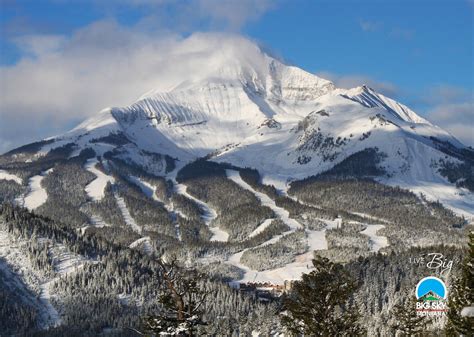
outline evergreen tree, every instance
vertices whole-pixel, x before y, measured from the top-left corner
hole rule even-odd
[[[392,325],[395,331],[400,331],[402,336],[417,336],[421,334],[425,331],[425,326],[431,321],[426,317],[417,315],[416,306],[417,301],[415,297],[412,296],[405,304],[400,303],[394,306],[393,315],[396,320],[396,324]]]
[[[449,309],[448,313],[447,334],[453,336],[457,335],[474,336],[474,261],[474,232],[471,231],[469,235],[469,246],[468,255],[463,263],[461,276],[456,279],[452,285],[448,303]]]
[[[144,319],[145,332],[159,335],[182,336],[194,336],[195,326],[204,324],[201,318],[201,306],[204,302],[207,293],[198,286],[199,281],[203,279],[203,275],[197,272],[193,269],[181,268],[175,262],[167,263],[161,261],[160,264],[162,269],[164,281],[164,291],[159,301],[162,305],[162,309],[157,316],[149,316]]]
[[[302,274],[302,281],[294,281],[290,294],[284,298],[283,305],[282,322],[289,332],[296,335],[319,336],[354,336],[364,334],[364,329],[358,324],[359,316],[357,308],[349,305],[349,299],[356,289],[357,285],[344,269],[341,264],[333,263],[326,258],[317,256],[313,261],[315,269],[308,274]]]

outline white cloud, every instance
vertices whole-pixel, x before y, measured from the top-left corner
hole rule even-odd
[[[379,22],[364,20],[360,20],[359,23],[360,28],[365,32],[373,32],[379,30],[382,26],[383,25]]]
[[[433,107],[427,114],[428,118],[435,123],[448,131],[457,137],[460,141],[469,146],[474,146],[474,100],[471,95],[470,101],[454,103],[442,103]]]
[[[25,56],[31,56],[35,57],[44,54],[52,52],[57,51],[65,41],[64,37],[60,35],[27,35],[14,38],[13,40],[18,48],[22,51]]]
[[[245,23],[257,20],[263,14],[275,6],[275,1],[265,0],[241,0],[237,1],[233,0],[196,0],[195,3],[202,16],[208,15],[212,21],[218,24],[225,23],[232,29],[240,29]]]
[[[149,16],[145,20],[149,24],[156,25],[158,21],[166,21],[166,27],[176,30],[194,30],[197,26],[201,28],[203,24],[211,29],[238,31],[247,23],[257,20],[264,14],[277,6],[279,0],[189,0],[185,1],[167,0],[119,0],[107,2],[91,0],[98,6],[107,12],[112,13],[118,8],[125,8],[129,7],[145,9]],[[168,15],[172,12],[172,18]]]
[[[129,104],[142,94],[153,88],[164,88],[173,84],[176,79],[205,68],[210,64],[206,51],[199,43],[200,34],[194,34],[187,40],[181,36],[201,29],[238,31],[246,24],[256,20],[277,5],[278,0],[191,0],[180,2],[169,0],[119,0],[111,2],[92,0],[86,0],[107,17],[113,17],[121,11],[139,7],[145,14],[134,27],[123,27],[113,20],[103,20],[92,23],[74,32],[69,36],[41,33],[52,30],[43,29],[42,25],[48,26],[51,22],[43,22],[35,25],[18,17],[6,24],[5,36],[15,43],[22,53],[22,57],[14,66],[0,66],[0,153],[19,145],[64,131],[85,118],[107,106]],[[212,46],[216,51],[221,49],[217,36]],[[196,53],[191,58],[188,53]]]
[[[390,31],[389,36],[397,39],[406,40],[412,40],[415,35],[415,31],[413,29],[409,29],[397,27],[395,27]]]
[[[385,35],[392,38],[401,40],[405,40],[407,41],[412,40],[415,36],[415,30],[406,28],[396,27],[387,27],[383,23],[378,21],[364,20],[359,20],[358,23],[361,30],[365,32],[381,32]]]
[[[445,84],[438,84],[427,89],[422,95],[422,99],[425,103],[433,105],[440,104],[450,103],[455,102],[461,102],[469,100],[470,94],[472,100],[472,93],[468,90],[464,88],[459,87]]]
[[[230,52],[241,56],[242,60],[250,59],[255,60],[259,50],[254,44],[239,35],[211,33],[196,33],[186,38],[173,34],[161,34],[123,27],[111,19],[94,23],[77,31],[70,37],[37,35],[25,37],[18,41],[20,47],[28,51],[27,55],[14,65],[0,67],[0,152],[4,152],[11,147],[66,131],[80,121],[109,106],[121,106],[130,104],[143,94],[151,89],[166,90],[179,84],[183,79],[193,80],[190,74],[198,77],[210,69],[218,69],[228,57],[222,57]],[[40,45],[44,41],[48,42],[46,47]]]

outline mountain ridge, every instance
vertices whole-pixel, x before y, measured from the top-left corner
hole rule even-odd
[[[177,170],[199,158],[207,158],[211,160],[259,170],[264,182],[269,182],[286,191],[288,181],[303,179],[327,171],[350,156],[369,148],[376,148],[385,156],[380,164],[385,174],[377,179],[384,183],[401,186],[423,193],[433,200],[439,199],[460,214],[474,216],[474,198],[470,192],[451,185],[467,178],[462,177],[450,179],[440,173],[445,165],[462,166],[465,157],[453,156],[441,143],[465,153],[471,151],[447,132],[429,122],[404,105],[383,95],[364,85],[350,89],[336,88],[333,83],[294,66],[287,65],[265,53],[251,41],[239,38],[237,43],[232,39],[223,43],[210,57],[209,66],[174,82],[166,91],[161,87],[148,91],[130,106],[106,108],[63,135],[49,138],[48,143],[38,153],[44,153],[72,142],[76,149],[73,156],[88,148],[92,148],[98,157],[115,151],[115,155],[141,165],[146,161],[143,151],[174,158]],[[108,144],[99,140],[114,134],[124,136],[123,144]],[[215,47],[215,36],[200,36],[201,41]],[[154,173],[168,175],[170,173],[155,171]]]

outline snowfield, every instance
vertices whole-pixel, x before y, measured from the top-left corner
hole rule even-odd
[[[90,223],[94,226],[99,228],[104,227],[110,227],[111,225],[106,223],[100,216],[96,215],[92,215],[90,218]]]
[[[52,279],[40,285],[40,299],[42,299],[46,305],[50,323],[48,326],[57,326],[61,325],[61,316],[51,303],[51,298],[55,296],[51,292],[52,285],[58,280],[69,274],[74,273],[78,268],[82,268],[85,263],[92,262],[79,255],[72,253],[62,244],[55,244],[49,249],[49,253],[53,258],[54,269],[57,275]]]
[[[229,237],[229,234],[223,230],[217,227],[209,227],[209,229],[213,235],[212,236],[210,239],[210,241],[214,241],[227,242]]]
[[[185,214],[177,210],[176,211],[172,202],[166,202],[158,198],[156,194],[156,187],[149,183],[139,178],[134,176],[129,176],[129,180],[140,188],[145,195],[150,198],[163,204],[165,208],[169,213],[175,225],[177,238],[181,241],[181,235],[179,226],[179,222],[177,220],[178,215],[183,218],[187,218]]]
[[[23,205],[30,210],[34,210],[46,202],[47,198],[47,192],[41,185],[42,180],[47,174],[51,173],[53,169],[49,169],[49,170],[42,172],[41,175],[34,176],[29,179],[29,191],[24,198]]]
[[[83,236],[87,228],[94,227],[100,228],[105,227],[111,227],[111,225],[106,223],[100,216],[96,215],[93,215],[89,217],[89,224],[90,222],[91,226],[85,226],[78,229],[78,230]]]
[[[94,201],[100,201],[105,195],[105,188],[108,182],[114,183],[115,179],[96,168],[98,161],[95,157],[87,161],[85,165],[85,169],[94,174],[97,178],[90,183],[86,186],[85,190],[88,196]]]
[[[464,317],[474,317],[474,306],[470,305],[472,306],[466,307],[464,307],[461,311],[461,316]]]
[[[471,222],[474,223],[474,194],[466,189],[462,188],[458,188],[450,184],[442,178],[437,178],[437,182],[417,180],[410,183],[400,180],[383,180],[381,181],[393,186],[398,186],[402,188],[408,189],[418,195],[422,194],[429,200],[433,202],[439,201],[447,208],[451,210],[459,216],[463,216]]]
[[[50,291],[51,285],[57,280],[55,279],[44,283],[40,285],[40,293],[39,297],[45,306],[45,310],[44,314],[48,316],[45,324],[45,328],[54,327],[61,325],[61,318],[59,313],[56,309],[51,303],[52,296]]]
[[[24,292],[30,291],[36,294],[41,294],[40,284],[45,280],[44,276],[34,270],[29,260],[22,247],[24,243],[16,240],[7,232],[2,223],[0,223],[0,267],[4,272],[10,275],[9,280],[16,283],[16,285],[22,288],[21,283],[25,283],[27,287]],[[57,312],[48,301],[41,299],[37,301],[30,299],[31,304],[38,307],[39,311],[42,315],[39,320],[42,327],[46,328],[54,325],[57,317]],[[24,300],[27,300],[26,295]]]

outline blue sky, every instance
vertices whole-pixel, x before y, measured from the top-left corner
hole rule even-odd
[[[2,75],[1,99],[10,103],[0,105],[3,123],[0,127],[1,152],[18,144],[64,131],[78,121],[99,110],[108,102],[101,99],[94,100],[94,92],[86,93],[84,89],[68,88],[62,96],[81,102],[85,94],[92,101],[83,108],[94,111],[77,113],[63,108],[64,104],[57,98],[61,93],[55,91],[48,101],[36,98],[28,102],[28,92],[13,98],[9,90],[22,91],[29,79],[24,63],[28,63],[36,71],[48,72],[47,66],[38,70],[50,57],[56,57],[65,69],[69,65],[62,59],[74,57],[83,60],[85,55],[71,54],[73,50],[80,50],[83,42],[90,48],[91,35],[100,36],[92,49],[100,54],[100,48],[112,50],[121,44],[120,38],[125,35],[134,47],[146,36],[158,39],[179,38],[200,31],[231,31],[255,39],[274,53],[289,62],[334,81],[339,86],[350,87],[366,83],[378,90],[408,105],[422,115],[450,131],[468,145],[474,145],[473,124],[474,54],[474,0],[335,0],[292,1],[248,0],[233,1],[201,0],[172,1],[166,0],[97,1],[89,0],[55,0],[17,1],[1,0],[0,72],[16,79],[26,77],[11,84],[7,83]],[[25,116],[37,122],[23,133],[13,131]],[[55,73],[63,68],[58,67],[51,76],[56,78],[64,75]],[[12,113],[15,106],[21,107],[22,113]],[[113,22],[113,26],[97,24],[102,22]],[[32,84],[29,92],[37,90]],[[111,92],[109,99],[113,102],[114,96]],[[16,105],[15,99],[22,101]]]

